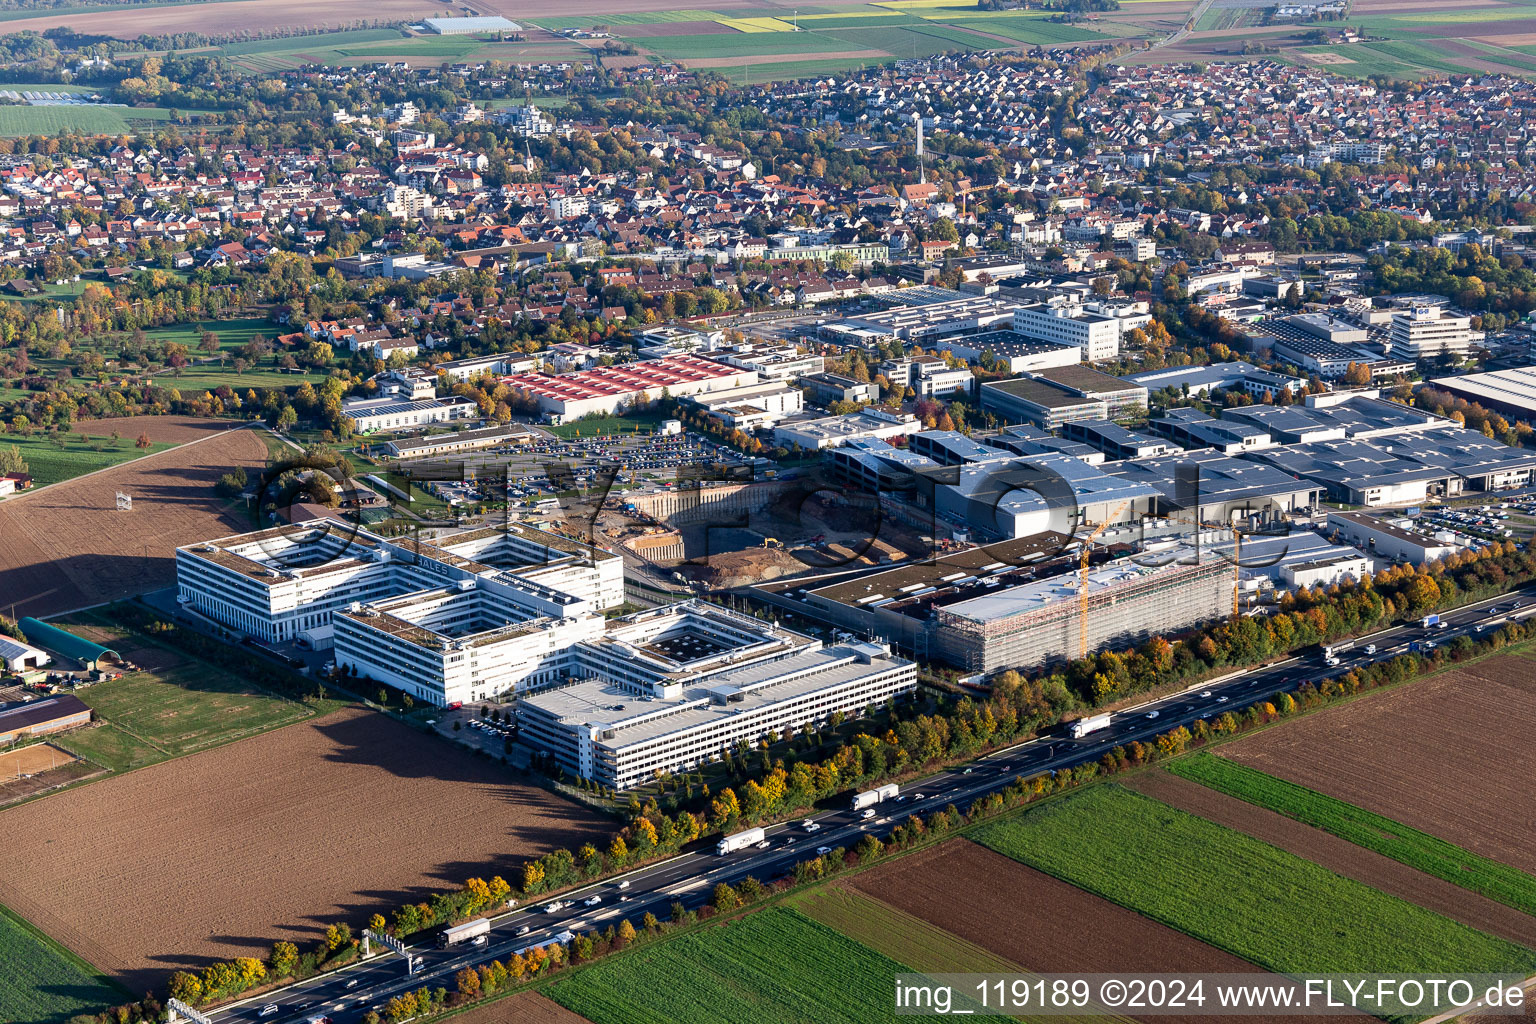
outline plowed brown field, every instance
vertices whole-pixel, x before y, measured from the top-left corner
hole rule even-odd
[[[276,938],[311,944],[327,924],[345,920],[357,927],[367,915],[463,882],[466,877],[500,873],[510,878],[528,856],[597,836],[604,830],[596,816],[537,787],[509,781],[504,768],[378,714],[350,709],[0,811],[6,856],[0,867],[0,900],[135,992],[157,985],[173,969],[238,955],[261,955]]]
[[[1222,756],[1366,808],[1525,871],[1536,872],[1536,845],[1531,842],[1531,823],[1536,820],[1536,788],[1531,787],[1528,767],[1536,755],[1536,660],[1518,655],[1504,655],[1285,723],[1222,748]]]
[[[1246,961],[967,840],[955,840],[854,876],[851,883],[858,889],[988,949],[1035,972],[1264,973]],[[1151,1019],[1166,1024],[1187,1019],[1195,1024],[1208,1018],[1160,1016]]]
[[[1536,918],[1310,826],[1175,775],[1159,770],[1131,776],[1124,784],[1155,799],[1249,835],[1318,864],[1343,877],[1350,878],[1483,931],[1536,948]]]
[[[146,416],[77,420],[70,433],[84,433],[90,436],[109,436],[114,429],[125,439],[135,440],[143,433],[153,442],[180,444],[209,437],[240,426],[236,421],[182,415]]]
[[[14,497],[0,504],[0,609],[9,614],[42,616],[126,597],[173,584],[175,546],[234,532],[242,527],[238,520],[224,513],[224,501],[213,492],[218,477],[237,465],[256,470],[265,463],[266,446],[251,429],[217,434],[113,468]],[[132,511],[117,512],[115,494],[121,490],[133,498]],[[187,425],[161,424],[158,429],[178,431],[194,429]]]
[[[568,1010],[537,992],[526,992],[497,1001],[452,1018],[455,1024],[588,1024],[587,1019]]]

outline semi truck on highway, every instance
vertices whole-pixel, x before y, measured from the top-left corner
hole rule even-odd
[[[851,809],[857,811],[870,807],[883,801],[897,796],[900,788],[895,784],[886,784],[875,789],[860,792],[854,795],[851,802]]]
[[[738,833],[724,837],[717,842],[717,854],[724,855],[753,846],[765,840],[766,836],[764,828],[754,828]]]
[[[1432,614],[1424,617],[1421,621],[1421,628],[1429,628],[1440,623],[1440,616],[1437,614]]]
[[[447,948],[467,942],[488,934],[491,929],[490,920],[481,918],[448,928],[439,934],[437,943],[439,948]]]
[[[1111,714],[1102,714],[1076,720],[1069,725],[1069,734],[1074,738],[1080,738],[1089,734],[1109,727],[1111,723]]]

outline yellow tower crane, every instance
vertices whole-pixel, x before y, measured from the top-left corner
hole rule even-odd
[[[1078,603],[1079,631],[1079,659],[1087,657],[1087,591],[1090,547],[1093,540],[1118,518],[1130,501],[1126,500],[1122,502],[1082,540],[1080,556],[1080,573]]]

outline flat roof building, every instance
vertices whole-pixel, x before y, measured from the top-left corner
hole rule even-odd
[[[1075,365],[1082,360],[1081,350],[1076,346],[1060,342],[1032,338],[1013,330],[992,330],[976,334],[940,339],[932,343],[935,348],[949,352],[972,363],[979,363],[986,357],[1002,362],[1010,373],[1032,372],[1057,367]]]
[[[1437,378],[1429,381],[1429,386],[1475,403],[1507,417],[1530,419],[1536,409],[1536,365],[1511,369]]]
[[[553,756],[558,763],[583,777],[620,790],[650,781],[659,773],[682,771],[716,759],[743,744],[753,747],[770,733],[824,727],[835,713],[857,719],[868,708],[912,692],[916,685],[916,664],[893,655],[885,643],[851,642],[829,646],[787,629],[711,606],[691,602],[638,613],[609,623],[600,638],[576,644],[571,651],[581,681],[526,697],[518,705],[522,741]]]
[[[1196,366],[1174,367],[1128,374],[1123,379],[1145,387],[1154,392],[1172,389],[1194,397],[1230,390],[1240,390],[1259,397],[1279,398],[1282,392],[1289,389],[1293,397],[1303,395],[1308,383],[1306,379],[1265,370],[1246,362],[1238,361]]]
[[[1148,389],[1084,366],[1065,366],[1006,380],[985,382],[981,386],[981,407],[1012,422],[1025,421],[1049,430],[1057,429],[1067,422],[1091,420],[1113,420],[1141,416],[1147,408]]]
[[[1388,561],[1421,565],[1456,552],[1458,546],[1409,529],[1379,517],[1357,512],[1330,512],[1327,517],[1327,528],[1361,549]]]
[[[1026,336],[1073,346],[1079,350],[1084,361],[1093,362],[1118,358],[1123,319],[1075,305],[1039,303],[1013,310],[1013,330]],[[1150,316],[1141,318],[1142,322],[1150,321]]]
[[[1322,484],[1334,501],[1370,506],[1416,504],[1430,497],[1453,497],[1469,491],[1508,489],[1528,485],[1536,468],[1536,453],[1510,448],[1472,431],[1421,433],[1405,440],[1386,438],[1371,441],[1337,440],[1287,446],[1246,453],[1242,458],[1267,464],[1297,477]]]
[[[1161,517],[1179,519],[1193,518],[1202,523],[1229,523],[1232,516],[1284,512],[1316,504],[1323,489],[1318,483],[1299,479],[1274,467],[1226,456],[1210,450],[1181,452],[1161,457],[1120,462],[1107,467],[1108,472],[1127,481],[1148,487],[1157,494],[1151,513]]]
[[[459,17],[425,18],[422,23],[430,32],[442,35],[485,34],[502,32],[511,33],[519,33],[523,31],[520,25],[501,16],[482,16],[480,17]]]
[[[779,444],[814,450],[835,447],[856,439],[869,438],[884,440],[910,434],[921,427],[919,421],[909,414],[888,412],[882,409],[872,408],[845,415],[779,425],[775,429],[775,441]]]
[[[641,395],[652,401],[667,395],[682,397],[754,384],[759,380],[756,372],[693,355],[679,355],[613,366],[595,368],[562,375],[527,373],[505,377],[503,383],[535,400],[542,412],[559,422],[570,422],[590,414],[607,415],[626,409]]]
[[[353,429],[358,433],[365,434],[377,431],[394,431],[414,429],[433,424],[468,420],[478,416],[478,406],[471,400],[459,397],[437,398],[421,400],[404,400],[392,397],[348,399],[342,403],[342,415],[353,421]]]
[[[1176,447],[1165,438],[1125,428],[1107,420],[1072,421],[1063,425],[1062,434],[1067,439],[1087,444],[1105,453],[1108,459],[1113,461],[1127,459],[1156,457],[1171,452]]]
[[[525,444],[535,436],[528,428],[513,424],[406,438],[396,438],[384,443],[383,451],[394,458],[424,458],[459,452],[479,450],[506,444]]]
[[[1174,551],[1161,556],[1162,564],[1138,564],[1146,559],[1113,561],[1089,573],[1086,591],[1081,590],[1078,571],[1006,589],[935,609],[935,650],[949,663],[987,674],[1011,668],[1025,668],[1079,657],[1082,640],[1089,652],[1116,645],[1128,645],[1156,634],[1171,634],[1231,612],[1233,601],[1233,567],[1224,559],[1210,557],[1191,565],[1182,561],[1190,552]]]
[[[1471,330],[1471,316],[1453,316],[1434,306],[1417,306],[1409,310],[1393,314],[1388,340],[1388,351],[1392,356],[1417,360],[1442,356],[1462,357],[1469,353],[1474,343],[1482,342],[1483,332]]]
[[[1186,449],[1213,449],[1227,455],[1269,447],[1275,443],[1267,431],[1253,424],[1237,420],[1217,419],[1196,408],[1174,408],[1149,422],[1149,429]]]

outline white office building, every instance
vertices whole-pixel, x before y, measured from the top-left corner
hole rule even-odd
[[[1470,316],[1450,316],[1438,307],[1422,306],[1393,315],[1389,334],[1388,351],[1393,357],[1416,360],[1444,355],[1465,356],[1471,349],[1473,344],[1482,340],[1482,332],[1472,331]]]
[[[468,420],[478,416],[478,406],[470,399],[458,397],[414,400],[389,396],[377,398],[362,398],[345,400],[342,404],[342,414],[353,421],[353,430],[358,433],[405,430],[434,424]]]
[[[521,740],[576,774],[620,790],[644,783],[659,773],[687,770],[745,744],[750,747],[770,734],[824,726],[835,712],[851,718],[916,688],[916,664],[893,655],[884,643],[848,642],[831,646],[774,625],[708,605],[688,603],[638,613],[609,623],[603,637],[573,645],[571,671],[585,673],[585,680],[532,695],[518,703]]]
[[[603,611],[624,603],[622,559],[609,552],[525,527],[485,528],[451,536],[435,544],[381,538],[334,519],[253,532],[177,549],[178,601],[184,608],[267,643],[299,642],[315,648],[335,647],[337,665],[393,686],[435,705],[472,700],[560,680],[561,652],[573,642],[601,634]]]
[[[1120,318],[1089,310],[1082,306],[1038,304],[1013,310],[1013,330],[1028,337],[1074,346],[1081,350],[1083,360],[1092,362],[1117,358],[1122,330]]]

